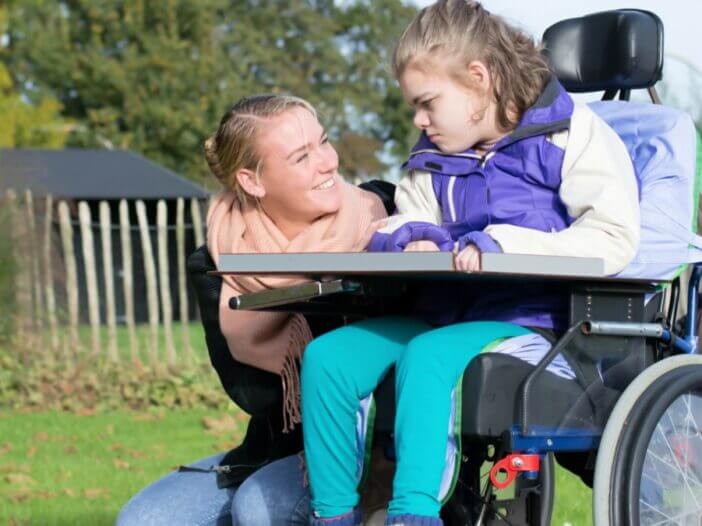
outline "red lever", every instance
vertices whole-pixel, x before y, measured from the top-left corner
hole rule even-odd
[[[537,454],[510,454],[495,464],[490,472],[491,483],[498,489],[503,489],[509,486],[513,482],[518,472],[529,472],[534,471],[538,472],[540,469],[540,456]],[[497,479],[497,475],[502,471],[506,476],[505,480],[501,482]]]

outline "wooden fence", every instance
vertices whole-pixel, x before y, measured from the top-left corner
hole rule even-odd
[[[157,365],[193,361],[189,332],[189,323],[195,311],[188,290],[186,266],[187,252],[204,243],[203,208],[198,199],[184,200],[149,202],[140,201],[97,202],[56,200],[51,196],[35,199],[30,191],[20,195],[9,190],[2,198],[7,224],[6,236],[14,254],[13,282],[17,337],[38,336],[51,351],[51,357],[71,355],[85,351],[95,358],[103,357],[115,361],[125,358]],[[145,301],[148,313],[148,336],[146,346],[140,344],[137,332],[143,332],[135,318],[135,305]],[[118,331],[126,332],[128,342],[127,351],[122,351],[118,344]],[[174,321],[180,324],[179,336],[174,337]],[[88,327],[89,337],[81,338]],[[143,277],[145,286],[136,284]],[[135,247],[142,257],[135,257]],[[178,309],[174,313],[174,297]],[[186,222],[187,207],[190,220]],[[81,301],[79,289],[84,293]]]

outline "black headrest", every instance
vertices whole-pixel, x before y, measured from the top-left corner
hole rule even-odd
[[[564,20],[549,27],[543,35],[544,53],[557,77],[568,91],[575,92],[646,88],[653,86],[662,77],[663,57],[663,26],[659,17],[651,12],[633,9],[622,9],[597,13],[578,18]]]

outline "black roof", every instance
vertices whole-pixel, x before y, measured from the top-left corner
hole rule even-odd
[[[90,199],[138,199],[204,198],[210,195],[204,188],[169,170],[135,153],[124,150],[100,150],[78,149],[48,150],[32,149],[0,149],[0,191],[4,193],[9,187],[19,191],[30,189],[37,195],[50,194],[59,198]]]

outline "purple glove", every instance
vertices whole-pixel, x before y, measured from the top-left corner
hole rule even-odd
[[[437,245],[440,251],[451,252],[453,249],[454,242],[448,231],[439,226],[424,222],[410,222],[404,224],[396,230],[390,234],[376,232],[373,236],[368,246],[368,252],[402,252],[409,243],[416,241],[432,241]]]

